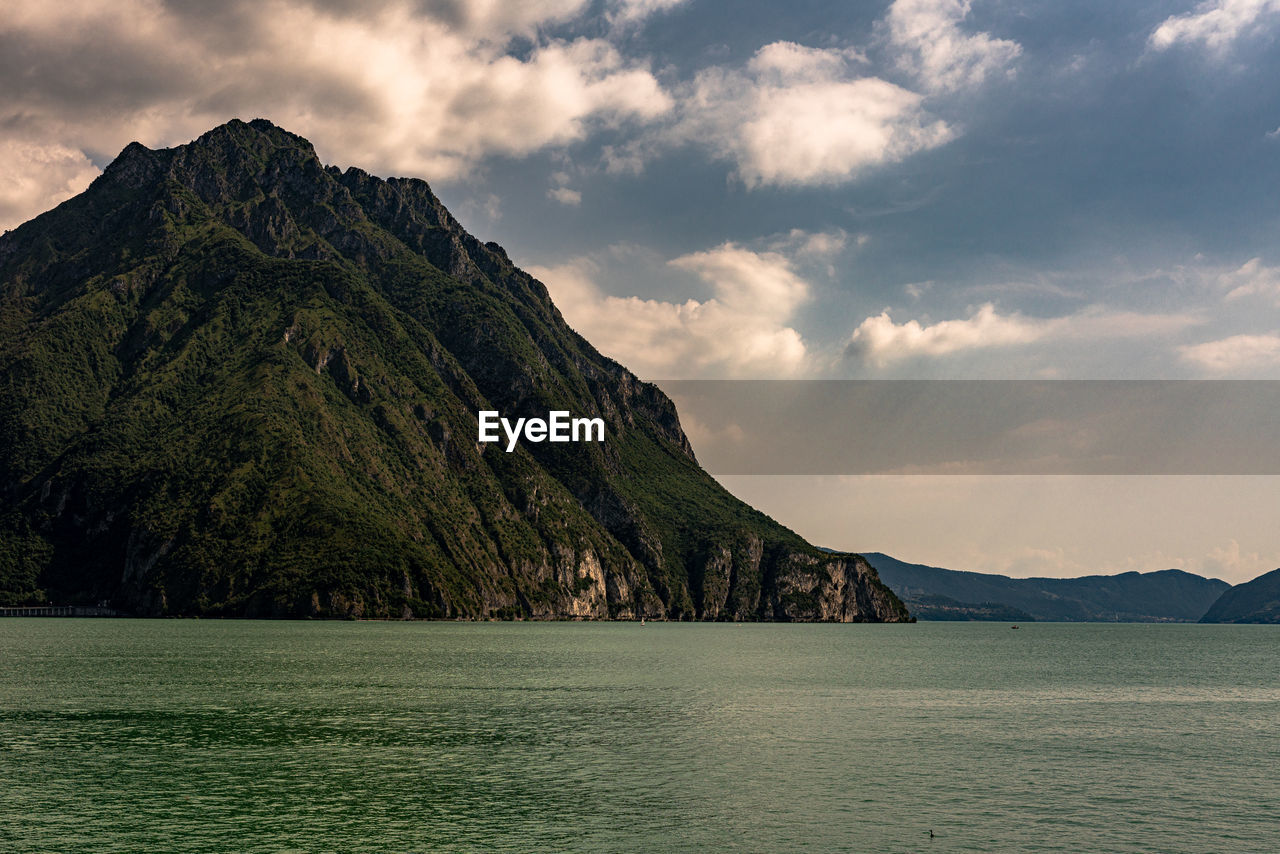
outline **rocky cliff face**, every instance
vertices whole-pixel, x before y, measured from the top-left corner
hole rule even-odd
[[[184,146],[156,152],[132,143],[85,193],[0,238],[0,495],[0,598],[110,601],[141,613],[285,616],[749,619],[870,621],[906,619],[906,611],[861,557],[823,553],[728,494],[700,469],[670,400],[569,330],[541,284],[515,266],[501,248],[468,235],[423,182],[324,166],[306,141],[260,120],[229,123]],[[475,440],[480,409],[526,418],[558,409],[606,421],[605,443],[524,444],[513,454]]]

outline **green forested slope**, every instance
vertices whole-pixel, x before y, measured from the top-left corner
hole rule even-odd
[[[1272,624],[1280,623],[1280,568],[1224,591],[1221,596],[1207,611],[1201,619],[1201,623],[1239,623]]]
[[[495,616],[881,620],[905,618],[905,610],[860,557],[822,553],[724,491],[698,467],[669,399],[597,351],[566,326],[541,284],[513,266],[501,248],[472,239],[419,179],[379,179],[322,165],[308,142],[260,120],[223,125],[186,146],[156,152],[131,144],[87,191],[0,239],[0,600],[109,601],[138,613],[270,616]],[[512,454],[476,442],[476,411],[496,408],[509,417],[544,415],[553,408],[606,419],[604,444],[526,444]]]

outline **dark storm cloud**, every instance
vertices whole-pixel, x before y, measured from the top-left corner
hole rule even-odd
[[[63,110],[98,115],[117,110],[143,108],[190,90],[201,78],[200,68],[158,46],[147,45],[147,50],[139,50],[137,44],[126,40],[53,37],[38,42],[25,33],[0,33],[0,79],[5,83],[0,89],[0,110],[10,116],[19,115],[25,110],[31,113],[53,113]]]

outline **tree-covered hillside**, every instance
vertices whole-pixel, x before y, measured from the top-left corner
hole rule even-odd
[[[698,467],[670,400],[569,330],[541,284],[515,267],[502,249],[467,235],[421,180],[379,178],[322,165],[308,142],[259,119],[223,125],[184,147],[154,151],[132,143],[86,192],[0,238],[0,601],[110,602],[138,613],[273,616],[489,616],[900,620],[907,612],[861,557],[821,552],[727,493]],[[512,418],[561,409],[606,420],[604,443],[524,444],[514,453],[476,441],[476,413],[493,408]]]

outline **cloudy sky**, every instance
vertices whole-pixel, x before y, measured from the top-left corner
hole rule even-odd
[[[8,0],[0,20],[0,227],[11,227],[79,191],[132,139],[153,147],[179,144],[232,117],[265,117],[312,140],[325,162],[424,178],[476,235],[503,243],[514,259],[544,280],[572,326],[646,379],[1280,379],[1280,83],[1280,0],[1155,0],[1135,3],[978,0],[774,3],[689,0],[260,0],[212,4],[190,0]],[[1181,567],[1238,581],[1280,565],[1280,538],[1243,505],[1280,506],[1273,478],[1233,479],[989,479],[837,478],[724,478],[733,489],[807,536],[832,546],[886,551],[907,559],[1019,574]],[[1039,523],[1012,525],[1028,505],[1045,507]],[[691,425],[696,448],[725,425]],[[984,516],[999,536],[964,538]]]

